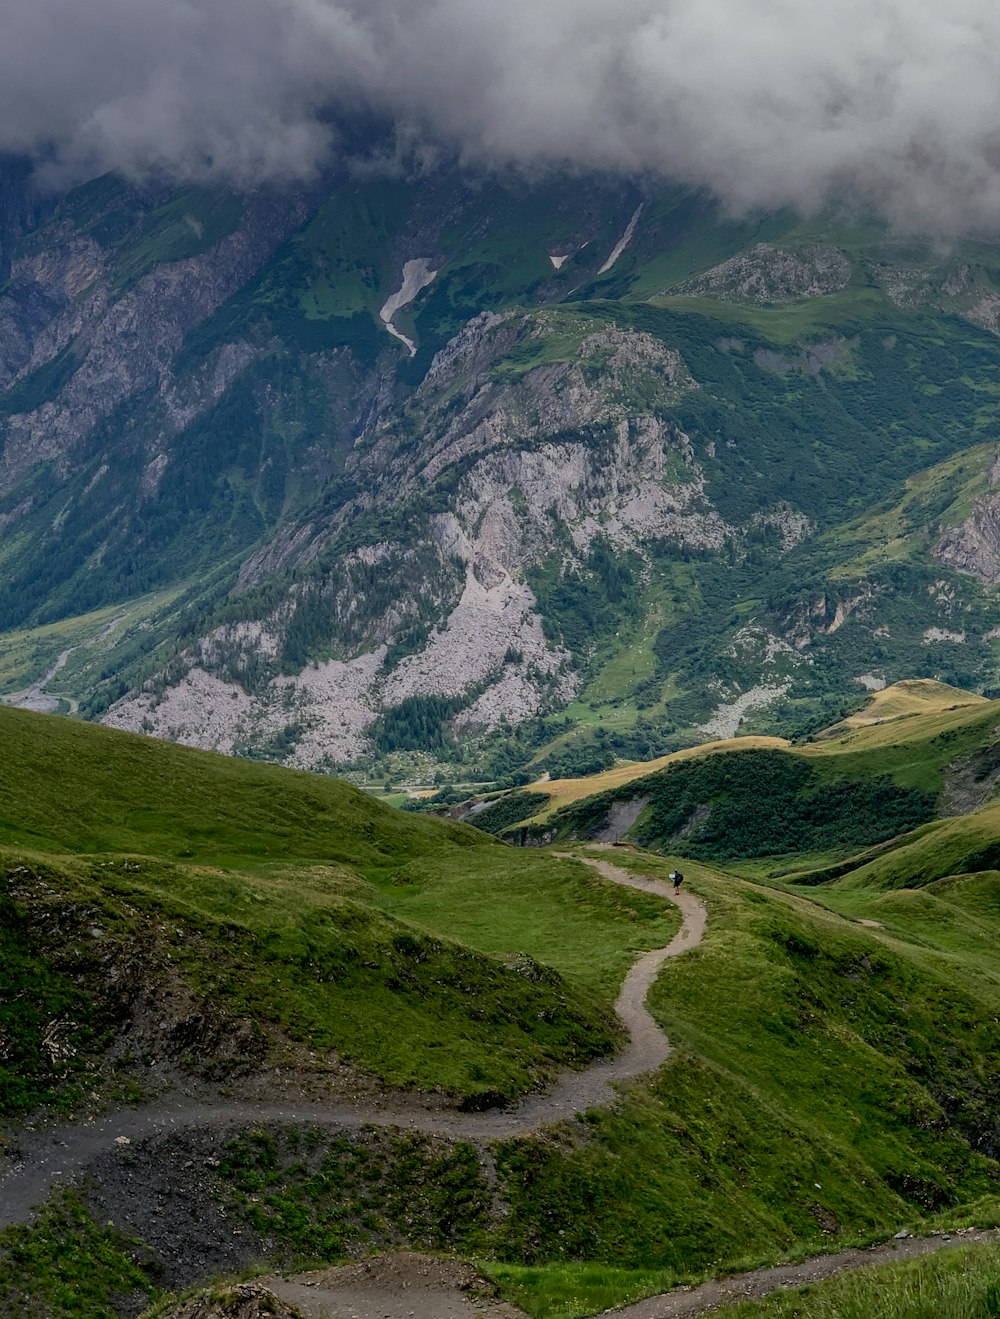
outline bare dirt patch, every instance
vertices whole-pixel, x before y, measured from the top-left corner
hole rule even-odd
[[[484,1319],[524,1319],[522,1311],[495,1299],[492,1288],[466,1263],[425,1255],[399,1252],[391,1253],[337,1268],[296,1275],[287,1279],[273,1278],[262,1280],[275,1296],[294,1305],[304,1319]]]

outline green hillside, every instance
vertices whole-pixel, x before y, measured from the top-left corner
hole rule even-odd
[[[995,806],[965,816],[933,821],[852,862],[756,881],[754,869],[780,870],[771,856],[741,863],[746,874],[677,852],[595,852],[641,876],[664,877],[678,862],[709,913],[704,941],[663,968],[647,1001],[674,1048],[657,1073],[622,1087],[619,1103],[517,1137],[497,1131],[450,1140],[405,1130],[340,1131],[303,1124],[253,1123],[169,1164],[171,1203],[221,1205],[226,1242],[238,1231],[244,1258],[276,1265],[337,1260],[396,1245],[484,1259],[495,1282],[534,1319],[572,1319],[709,1274],[912,1229],[1000,1218],[1000,1136],[996,1084],[1000,982],[991,953],[1000,934],[997,870],[953,874],[959,843],[940,850],[946,878],[931,878],[899,860],[961,837],[966,869],[988,844]],[[136,1101],[150,1083],[235,1085],[275,1061],[324,1095],[328,1050],[357,1065],[367,1095],[378,1081],[436,1091],[473,1110],[517,1093],[616,1044],[609,1003],[638,950],[663,945],[678,927],[659,897],[609,884],[577,861],[501,845],[470,828],[390,810],[335,781],[217,757],[62,720],[0,710],[5,749],[0,1025],[6,1124],[50,1101],[76,1114],[93,1102]],[[152,1298],[165,1290],[153,1247],[136,1248],[93,1210],[84,1197],[53,1200],[44,1219],[0,1236],[0,1315],[14,1314],[30,1278],[46,1319],[116,1319],[122,1282]],[[910,714],[914,693],[884,693],[880,707],[899,715],[784,753],[828,783],[890,783],[900,791],[929,793],[991,743],[992,705],[948,709],[929,691],[930,713]],[[127,1233],[158,1241],[160,1204],[134,1210]],[[674,765],[740,765],[749,752],[721,752]],[[155,1003],[156,1032],[135,1016],[143,1001]],[[137,1142],[128,1159],[163,1158]],[[147,821],[158,849],[138,847]],[[820,851],[806,836],[802,857]]]
[[[594,779],[619,781],[617,785],[585,796],[587,781],[552,785],[553,801],[567,800],[569,804],[508,826],[508,835],[538,838],[627,838],[651,849],[725,863],[755,862],[762,873],[789,874],[809,868],[821,879],[821,858],[838,862],[925,824],[940,837],[976,827],[971,824],[933,824],[941,814],[953,814],[987,800],[996,787],[998,703],[971,700],[937,684],[905,683],[877,694],[867,709],[821,737],[796,744],[740,744],[740,739],[668,758],[664,767],[644,773],[641,764]],[[905,843],[898,842],[900,874],[914,874]]]
[[[612,1048],[617,1034],[608,1009],[635,947],[656,945],[665,926],[655,902],[602,887],[581,867],[539,856],[525,862],[474,830],[392,810],[338,781],[238,761],[51,717],[0,709],[0,855],[3,865],[0,985],[2,1105],[7,1114],[51,1098],[70,1108],[96,1079],[120,1086],[157,1064],[214,1076],[250,1069],[283,1052],[322,1081],[322,1059],[330,1049],[392,1085],[440,1088],[469,1103],[495,1101],[528,1088],[558,1065],[577,1065]],[[157,1059],[145,1020],[133,1020],[116,1041],[120,1017],[163,993],[177,1017]],[[206,1017],[191,1040],[189,995]],[[48,1050],[46,1034],[57,1020],[64,1049]],[[101,1061],[114,1045],[118,1062]]]

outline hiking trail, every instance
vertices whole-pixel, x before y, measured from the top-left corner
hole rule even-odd
[[[691,893],[674,894],[667,882],[636,876],[606,860],[562,856],[592,866],[605,880],[660,895],[681,909],[681,928],[668,945],[642,954],[627,973],[614,1006],[628,1037],[624,1050],[578,1071],[566,1071],[552,1087],[507,1108],[479,1113],[428,1109],[415,1102],[388,1102],[384,1107],[313,1103],[241,1103],[233,1101],[194,1102],[183,1098],[101,1116],[94,1120],[20,1135],[26,1157],[0,1178],[0,1229],[25,1220],[56,1185],[66,1185],[96,1158],[117,1147],[124,1150],[141,1139],[193,1127],[236,1128],[257,1122],[300,1123],[330,1128],[395,1127],[448,1138],[487,1142],[535,1133],[545,1124],[571,1118],[577,1113],[615,1103],[614,1085],[646,1075],[661,1066],[671,1052],[668,1040],[645,1006],[646,995],[664,961],[696,947],[702,940],[707,918],[703,903]]]
[[[675,893],[667,882],[635,875],[608,860],[557,854],[592,866],[605,880],[660,895],[680,908],[684,921],[668,945],[642,954],[627,973],[615,1005],[629,1040],[624,1050],[613,1058],[564,1075],[555,1086],[508,1109],[478,1114],[424,1109],[414,1103],[383,1107],[316,1104],[194,1103],[182,1099],[104,1116],[87,1123],[22,1133],[26,1157],[0,1178],[0,1229],[30,1219],[34,1209],[56,1186],[67,1185],[93,1163],[119,1149],[125,1156],[133,1142],[194,1128],[238,1130],[254,1123],[299,1123],[344,1130],[376,1125],[486,1143],[530,1133],[589,1108],[610,1105],[616,1098],[612,1085],[655,1071],[671,1053],[670,1043],[645,1006],[645,998],[665,960],[696,948],[702,942],[707,918],[703,903],[690,892]],[[305,1319],[331,1319],[346,1314],[358,1319],[522,1319],[520,1310],[478,1293],[468,1265],[403,1251],[315,1273],[263,1279],[275,1296],[295,1304]],[[879,1263],[912,1258],[944,1249],[1000,1242],[1000,1229],[895,1238],[866,1249],[847,1249],[794,1264],[765,1267],[666,1292],[604,1313],[607,1319],[694,1319],[724,1305],[765,1297],[780,1289],[795,1288]]]

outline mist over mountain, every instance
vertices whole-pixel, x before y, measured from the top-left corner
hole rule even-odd
[[[11,661],[0,672],[2,697],[210,748],[372,778],[480,776],[488,780],[654,755],[728,732],[794,732],[821,726],[872,687],[914,676],[1000,691],[1000,494],[997,483],[1000,251],[997,247],[1000,17],[970,0],[941,13],[928,4],[646,0],[525,3],[253,0],[241,5],[105,0],[67,14],[45,0],[9,17],[0,62],[0,631]]]
[[[898,227],[948,236],[995,230],[1000,216],[1000,95],[995,74],[1000,12],[985,0],[958,0],[946,8],[921,0],[769,0],[511,0],[500,7],[477,0],[338,0],[246,0],[237,7],[222,0],[101,0],[73,9],[51,0],[27,6],[7,2],[0,62],[0,150],[31,155],[50,186],[107,171],[251,185],[309,177],[342,149],[330,114],[370,109],[395,120],[408,152],[426,157],[438,144],[479,165],[573,166],[655,174],[710,189],[734,210],[789,205],[811,212],[833,198],[875,206]]]
[[[728,1286],[762,1297],[777,1277],[796,1315],[914,1319],[914,1290],[933,1319],[998,1316],[999,1229],[1000,1161],[1000,87],[1000,11],[970,0],[513,0],[0,0],[0,1235],[0,1319],[299,1319],[300,1313],[523,1319],[612,1315],[715,1311]],[[885,1239],[849,1256],[859,1273],[788,1295],[787,1283],[821,1279],[828,1264],[764,1266]],[[848,1311],[824,1287],[854,1287]]]

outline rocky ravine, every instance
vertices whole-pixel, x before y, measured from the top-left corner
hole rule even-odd
[[[547,636],[526,573],[556,551],[565,565],[583,561],[599,537],[624,552],[664,539],[701,550],[717,550],[737,533],[714,511],[705,494],[704,476],[687,436],[662,415],[669,405],[696,387],[679,354],[646,335],[552,312],[478,317],[440,352],[404,413],[364,439],[349,460],[361,492],[330,527],[303,526],[290,553],[299,563],[319,562],[331,538],[378,509],[397,515],[412,539],[362,544],[331,561],[311,587],[310,602],[326,613],[339,657],[278,674],[252,693],[235,676],[254,654],[277,666],[297,602],[295,596],[265,616],[217,629],[185,653],[181,678],[123,699],[105,716],[108,724],[226,752],[274,737],[291,724],[302,728],[289,763],[313,769],[351,760],[369,748],[369,730],[379,714],[417,696],[462,698],[453,726],[461,733],[487,732],[568,702],[579,684],[568,653]],[[510,380],[495,368],[515,348],[544,357],[554,336],[572,332],[576,342],[557,361],[539,363]],[[395,510],[460,471],[447,511],[407,518]],[[388,663],[390,646],[425,619],[423,639],[412,653]],[[654,408],[636,412],[633,398],[649,399]],[[242,581],[251,587],[254,571],[246,564]]]

